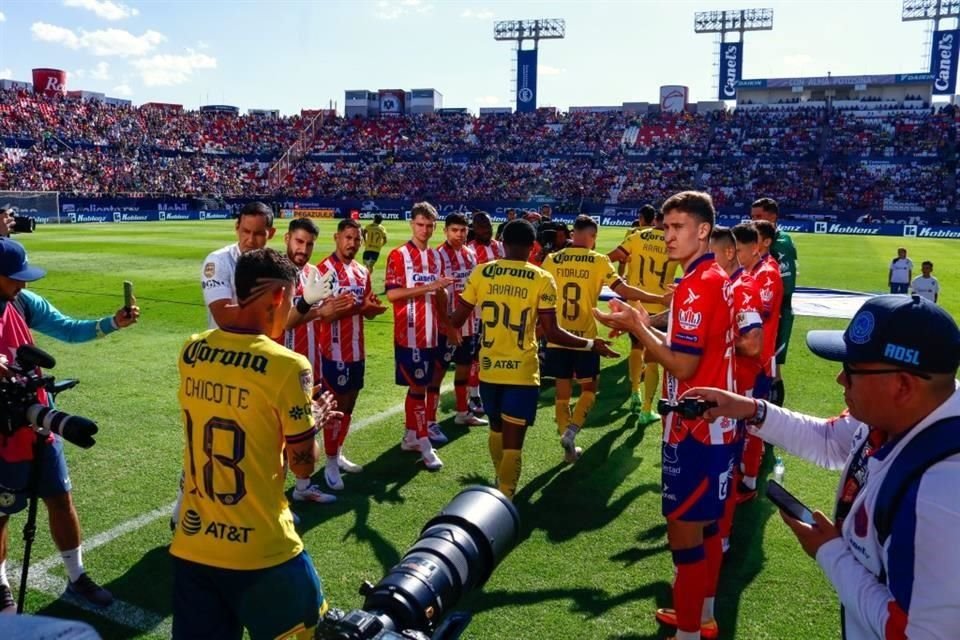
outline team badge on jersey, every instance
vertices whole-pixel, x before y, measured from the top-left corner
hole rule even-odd
[[[682,309],[678,315],[678,320],[681,328],[687,331],[691,331],[697,329],[700,325],[702,320],[702,316],[701,312],[696,312],[691,309]]]

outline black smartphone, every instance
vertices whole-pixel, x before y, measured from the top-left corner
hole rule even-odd
[[[129,315],[131,308],[134,304],[134,296],[133,283],[130,281],[124,281],[123,285],[124,297],[124,307],[128,315]]]
[[[815,521],[811,510],[790,493],[781,485],[773,480],[769,480],[767,484],[766,493],[767,497],[778,507],[784,511],[793,518],[810,525],[815,525]]]

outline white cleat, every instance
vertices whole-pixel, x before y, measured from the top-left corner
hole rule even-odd
[[[327,485],[331,490],[339,491],[344,489],[344,483],[341,477],[338,459],[334,457],[335,458],[328,458],[327,461],[324,472],[324,478]]]
[[[407,429],[400,443],[401,450],[406,451],[411,451],[420,452],[420,441],[417,439],[415,430]]]
[[[298,502],[331,503],[336,501],[336,496],[323,492],[318,485],[311,485],[302,491],[295,488],[292,493],[293,499]]]
[[[583,452],[582,448],[575,445],[575,438],[579,431],[571,426],[567,428],[561,438],[561,445],[564,450],[564,459],[569,465],[575,462],[579,459]]]
[[[343,456],[342,452],[339,452],[337,457],[338,467],[341,472],[353,474],[357,474],[363,472],[363,466],[355,463]]]
[[[468,411],[469,412],[458,412],[455,417],[454,422],[458,425],[465,425],[471,427],[484,426],[488,425],[488,421]]]
[[[430,443],[429,438],[423,438],[421,441],[421,451],[423,463],[428,470],[435,471],[442,469],[443,463]]]

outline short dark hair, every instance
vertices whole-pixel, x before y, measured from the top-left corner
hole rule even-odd
[[[711,196],[707,192],[685,191],[670,196],[662,205],[661,210],[664,216],[673,211],[680,211],[692,216],[699,221],[714,225],[716,221],[716,213]]]
[[[414,204],[411,210],[411,220],[419,216],[428,218],[434,221],[439,217],[436,208],[428,202],[422,201]]]
[[[573,230],[581,230],[592,229],[595,233],[598,229],[598,225],[594,219],[586,215],[578,215],[573,224]]]
[[[245,216],[264,216],[266,219],[266,225],[269,229],[273,227],[274,213],[270,207],[264,203],[259,201],[254,201],[243,206],[236,215],[238,221]]]
[[[532,224],[525,220],[521,219],[516,219],[509,222],[505,225],[503,230],[502,241],[505,246],[525,246],[529,247],[533,245],[536,238],[536,233]]]
[[[926,260],[921,263],[921,267],[928,266],[932,269],[933,269],[934,265],[932,261]]]
[[[652,224],[656,215],[657,211],[652,205],[648,204],[642,207],[639,211],[640,218],[644,224],[648,225]]]
[[[450,226],[457,225],[468,226],[468,222],[466,218],[463,214],[458,212],[453,212],[455,213],[448,214],[445,219],[445,228],[449,228]]]
[[[258,279],[265,278],[289,281],[291,283],[295,282],[298,275],[298,268],[285,256],[270,248],[263,248],[244,253],[239,256],[236,264],[234,277],[237,299],[242,300],[248,297],[258,283]]]
[[[343,231],[347,228],[354,228],[361,231],[361,226],[359,222],[351,218],[346,218],[339,221],[337,228],[338,233]]]
[[[756,200],[752,203],[751,208],[759,208],[768,213],[778,216],[779,214],[779,207],[777,201],[768,197],[763,197]]]
[[[475,226],[478,223],[482,225],[488,226],[492,227],[492,223],[489,216],[486,212],[478,211],[473,214],[471,220],[471,224]]]
[[[381,224],[383,220],[383,216],[379,214],[375,214],[373,217],[373,222],[377,224]]]
[[[316,237],[319,235],[319,230],[315,223],[308,218],[293,218],[288,225],[288,233],[293,233],[294,231],[301,230],[305,231]]]
[[[728,227],[718,225],[713,228],[711,232],[710,241],[715,242],[727,243],[731,245],[735,245],[736,241],[732,230]]]
[[[777,231],[775,226],[772,222],[764,220],[755,220],[752,224],[757,231],[759,236],[764,239],[773,241],[775,240]]]
[[[753,223],[739,223],[732,228],[732,232],[737,242],[737,243],[750,244],[756,244],[759,240],[757,228]]]

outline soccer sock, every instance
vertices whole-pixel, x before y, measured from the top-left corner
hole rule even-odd
[[[499,471],[503,456],[503,437],[502,432],[496,432],[490,429],[488,437],[488,445],[489,451],[495,472],[499,475]]]
[[[439,387],[432,386],[427,388],[425,408],[426,414],[426,419],[428,423],[436,422],[437,418],[437,413],[439,402],[439,395],[440,391]]]
[[[761,465],[765,447],[763,440],[753,434],[747,433],[745,437],[742,459],[741,468],[743,472],[743,481],[750,489],[756,489],[756,481]]]
[[[70,582],[76,582],[79,578],[85,572],[82,561],[82,551],[80,546],[72,550],[62,551],[60,554],[68,574]]]
[[[722,541],[717,523],[713,522],[704,527],[704,548],[706,568],[706,579],[704,587],[704,599],[701,609],[701,622],[705,622],[714,618],[714,604],[723,557]]]
[[[570,398],[563,398],[557,397],[555,401],[555,417],[558,433],[562,435],[570,421]]]
[[[631,393],[639,393],[640,387],[641,376],[643,369],[643,351],[636,349],[632,349],[629,354],[628,361],[628,369],[631,388]]]
[[[671,551],[676,570],[676,576],[673,587],[673,602],[677,617],[678,637],[680,632],[692,632],[696,633],[695,637],[699,637],[705,587],[706,587],[707,571],[704,545],[698,546],[686,549]]]
[[[654,399],[658,397],[658,388],[660,380],[659,371],[659,365],[654,362],[646,362],[643,373],[644,390],[642,411],[647,412],[652,411]]]
[[[475,359],[471,364],[468,377],[469,395],[476,398],[479,394],[479,362]]]
[[[339,458],[339,453],[342,448],[349,430],[351,419],[351,415],[344,415],[340,420],[340,424],[339,435],[337,441],[337,454]]]
[[[454,385],[456,404],[456,411],[459,413],[464,413],[468,411],[467,389],[467,385],[466,381],[456,381],[455,379]]]
[[[10,584],[8,578],[6,568],[6,560],[0,562],[0,584],[9,588]]]
[[[582,391],[573,411],[572,422],[582,428],[585,424],[587,415],[595,403],[596,395],[595,391]]]
[[[322,429],[325,456],[336,456],[339,445],[339,435],[342,428],[342,420],[331,420],[329,425]]]
[[[504,449],[502,455],[502,459],[498,470],[499,489],[511,502],[515,494],[521,472],[522,462],[522,452],[517,449]]]

